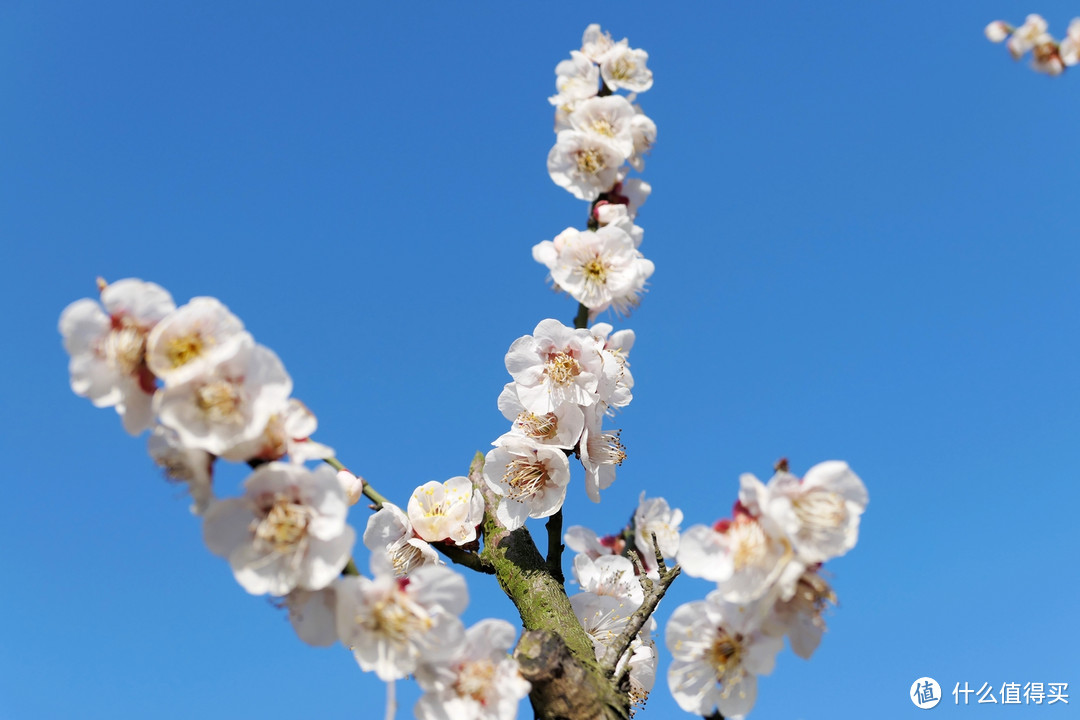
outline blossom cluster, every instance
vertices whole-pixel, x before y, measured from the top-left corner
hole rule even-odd
[[[556,66],[557,94],[549,99],[556,108],[556,143],[548,155],[547,166],[552,180],[579,199],[591,202],[589,226],[585,232],[569,227],[552,240],[543,241],[533,248],[533,258],[548,268],[553,285],[585,306],[593,318],[608,308],[625,315],[636,305],[655,266],[638,251],[644,233],[634,222],[637,211],[652,189],[643,179],[627,177],[631,168],[640,172],[644,167],[644,157],[656,140],[656,125],[634,102],[637,93],[649,90],[653,81],[645,50],[630,48],[626,39],[616,42],[595,23],[584,32],[581,49]],[[618,89],[631,92],[628,96],[617,94]]]
[[[989,40],[996,43],[1004,42],[1014,60],[1018,60],[1028,53],[1032,52],[1032,69],[1050,75],[1060,75],[1068,68],[1080,62],[1080,18],[1073,19],[1067,29],[1065,39],[1059,42],[1048,33],[1048,25],[1045,19],[1037,14],[1029,14],[1022,25],[1015,27],[1003,21],[993,21],[985,27],[985,34]]]
[[[100,302],[83,298],[64,309],[58,325],[68,352],[72,390],[101,407],[115,407],[132,436],[151,430],[149,452],[171,479],[186,483],[195,501],[193,511],[203,519],[203,539],[211,552],[227,560],[238,583],[250,594],[279,597],[299,638],[312,645],[329,646],[340,640],[351,649],[360,667],[388,682],[414,674],[425,691],[414,711],[420,720],[512,720],[529,687],[507,652],[514,643],[514,628],[504,621],[486,620],[466,630],[459,617],[469,600],[463,577],[440,564],[430,542],[474,543],[484,500],[464,476],[420,486],[409,501],[407,514],[389,503],[371,518],[363,541],[372,550],[371,579],[358,574],[351,560],[356,533],[346,522],[349,507],[358,501],[364,482],[346,470],[334,470],[328,463],[309,470],[306,460],[333,460],[333,449],[309,439],[316,428],[316,417],[292,395],[292,380],[273,351],[256,343],[239,319],[215,298],[199,297],[178,308],[169,293],[156,284],[128,278],[111,284],[99,281]],[[217,499],[211,484],[217,459],[247,463],[252,469],[240,497]]]
[[[666,644],[674,659],[668,673],[669,688],[679,705],[686,711],[707,716],[716,708],[725,716],[747,714],[756,700],[757,676],[770,673],[786,635],[795,654],[808,659],[817,648],[825,628],[823,613],[837,599],[821,572],[823,562],[847,553],[857,541],[860,518],[869,500],[865,486],[843,461],[830,461],[813,466],[802,479],[790,473],[784,460],[767,484],[748,474],[741,476],[739,497],[732,516],[710,525],[691,526],[681,537],[677,558],[686,574],[715,582],[717,588],[704,599],[678,607],[666,627]]]
[[[512,424],[511,429],[496,440],[485,458],[484,477],[491,490],[501,497],[495,516],[510,530],[523,526],[527,518],[546,518],[561,510],[570,478],[568,452],[576,453],[585,471],[585,490],[592,501],[600,502],[600,492],[615,480],[615,469],[627,457],[618,431],[604,431],[603,420],[608,414],[629,404],[632,398],[633,379],[626,360],[635,338],[631,330],[612,332],[612,327],[601,322],[590,329],[572,329],[551,318],[540,322],[531,334],[514,340],[504,360],[513,381],[506,384],[498,400],[499,409]]]

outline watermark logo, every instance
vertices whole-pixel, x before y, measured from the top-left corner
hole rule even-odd
[[[941,701],[941,688],[937,681],[929,677],[921,677],[911,685],[910,694],[913,703],[918,707],[922,709],[929,709],[935,707]]]

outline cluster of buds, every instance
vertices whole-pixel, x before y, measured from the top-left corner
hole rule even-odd
[[[1003,21],[992,21],[985,29],[986,38],[995,43],[1004,42],[1014,60],[1019,60],[1030,51],[1032,55],[1032,69],[1050,75],[1060,75],[1069,67],[1080,63],[1080,18],[1073,19],[1068,27],[1065,39],[1059,42],[1047,32],[1048,28],[1047,21],[1038,14],[1030,14],[1021,26],[1015,27]]]
[[[539,243],[533,248],[533,258],[548,268],[554,287],[570,295],[589,311],[591,319],[608,308],[625,315],[636,305],[655,266],[638,251],[644,233],[633,221],[652,188],[640,178],[627,178],[630,169],[644,170],[644,157],[656,140],[656,125],[633,102],[637,94],[652,87],[652,75],[646,66],[647,52],[629,47],[626,39],[616,42],[595,23],[585,30],[581,48],[556,67],[558,94],[549,99],[556,108],[555,130],[558,136],[546,164],[552,180],[579,199],[591,202],[587,232],[568,228],[552,240]],[[631,95],[616,94],[618,90],[630,91]]]
[[[802,479],[790,473],[786,461],[781,461],[767,485],[748,473],[742,476],[739,496],[732,515],[713,524],[692,526],[682,535],[676,557],[686,574],[715,582],[717,588],[702,600],[677,607],[666,628],[666,644],[674,659],[668,674],[669,687],[678,704],[689,712],[709,716],[715,707],[725,716],[746,714],[756,701],[757,676],[770,673],[786,635],[795,654],[808,659],[817,648],[825,628],[823,613],[837,599],[822,575],[822,563],[846,553],[857,541],[860,519],[869,500],[865,486],[843,461],[830,461],[812,467]]]

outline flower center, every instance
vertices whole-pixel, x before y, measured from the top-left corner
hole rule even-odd
[[[599,258],[595,258],[585,263],[582,268],[583,273],[587,282],[591,282],[597,284],[605,284],[606,280],[607,268]]]
[[[817,535],[841,528],[846,524],[848,516],[846,504],[842,497],[835,493],[819,489],[813,489],[792,501],[792,506],[796,516],[810,534]]]
[[[735,533],[734,545],[732,553],[734,567],[736,571],[760,564],[767,554],[767,538],[759,523],[753,520],[745,520],[731,525],[729,531]]]
[[[534,495],[542,489],[547,483],[549,478],[547,469],[544,463],[534,458],[522,457],[517,457],[508,463],[502,480],[513,490],[509,496],[516,500]]]
[[[395,643],[405,643],[425,633],[431,627],[431,619],[422,608],[409,600],[402,591],[396,590],[389,595],[376,603],[369,618],[357,617],[357,623],[384,637]]]
[[[611,68],[611,74],[614,79],[622,81],[630,80],[636,69],[636,63],[626,55],[621,55],[613,64]]]
[[[552,383],[559,386],[564,386],[572,383],[575,377],[581,373],[581,369],[580,365],[574,357],[566,352],[560,352],[550,355],[544,372]]]
[[[592,130],[597,133],[609,137],[614,137],[616,133],[610,121],[605,118],[597,118],[592,121],[591,126]]]
[[[390,556],[395,576],[399,578],[405,578],[415,568],[425,564],[425,559],[423,553],[419,548],[403,540],[402,545],[390,549]]]
[[[576,154],[576,163],[579,172],[588,175],[596,175],[606,167],[603,155],[595,148],[580,149]]]
[[[241,410],[243,403],[243,398],[236,385],[226,380],[219,380],[202,385],[196,392],[196,404],[210,422],[219,423],[243,423]]]
[[[538,439],[552,439],[558,434],[558,420],[556,414],[551,412],[541,416],[526,411],[519,414],[516,424],[527,436]]]
[[[138,328],[130,325],[123,325],[118,328],[112,329],[105,338],[103,352],[109,366],[128,376],[135,375],[143,364],[145,355],[145,333]]]
[[[483,659],[466,663],[460,670],[454,685],[455,693],[462,697],[470,697],[482,705],[487,705],[489,694],[494,687],[495,683],[496,665],[487,659]]]
[[[186,334],[168,339],[165,345],[165,354],[172,368],[177,368],[186,364],[202,355],[207,346],[211,344],[209,339],[203,337],[197,329]]]
[[[265,515],[255,528],[255,538],[272,548],[274,552],[283,554],[295,552],[297,548],[306,538],[309,524],[314,513],[310,507],[298,503],[283,494],[275,494],[269,507],[264,509]]]

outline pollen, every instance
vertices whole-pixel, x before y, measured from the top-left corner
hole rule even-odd
[[[792,506],[796,515],[810,534],[817,534],[841,528],[846,524],[848,517],[847,507],[843,498],[836,493],[816,488],[810,490],[800,497],[793,499]]]
[[[607,267],[599,258],[594,258],[585,263],[582,267],[582,271],[585,277],[586,281],[596,284],[606,284]]]
[[[598,134],[610,137],[615,137],[615,131],[610,121],[605,118],[596,118],[591,124],[591,129]]]
[[[594,148],[589,148],[578,151],[576,155],[576,162],[579,172],[588,175],[595,175],[605,169],[606,164],[600,151]]]
[[[547,469],[543,462],[533,458],[523,457],[517,457],[508,463],[502,480],[511,488],[510,498],[517,500],[533,496],[547,484],[549,478]]]
[[[470,697],[482,705],[486,705],[489,700],[488,697],[495,685],[496,666],[488,658],[466,663],[461,669],[454,684],[455,693],[462,697]]]
[[[241,423],[243,419],[242,414],[243,398],[237,387],[231,382],[224,380],[218,380],[202,386],[197,390],[195,399],[197,407],[202,411],[208,421],[216,423]]]
[[[558,430],[558,419],[555,413],[550,412],[542,416],[527,411],[520,413],[516,421],[517,426],[528,436],[537,439],[552,439],[556,437]]]
[[[610,71],[613,78],[617,80],[624,81],[632,79],[634,73],[636,69],[636,63],[625,55],[623,55],[616,60],[612,66]]]
[[[207,347],[211,344],[208,338],[204,338],[201,332],[196,329],[188,334],[170,338],[165,342],[165,354],[171,366],[177,368],[182,366],[201,356]]]
[[[560,386],[570,385],[581,372],[581,366],[573,356],[565,352],[559,352],[550,355],[544,371],[551,383]]]
[[[276,553],[285,554],[295,552],[307,537],[308,527],[313,515],[311,508],[296,502],[285,494],[276,494],[271,497],[270,506],[264,509],[264,518],[256,523],[254,535],[257,540],[268,546]]]
[[[135,375],[143,364],[145,356],[145,333],[135,326],[129,325],[122,325],[109,332],[100,351],[104,356],[109,366],[126,375]]]

